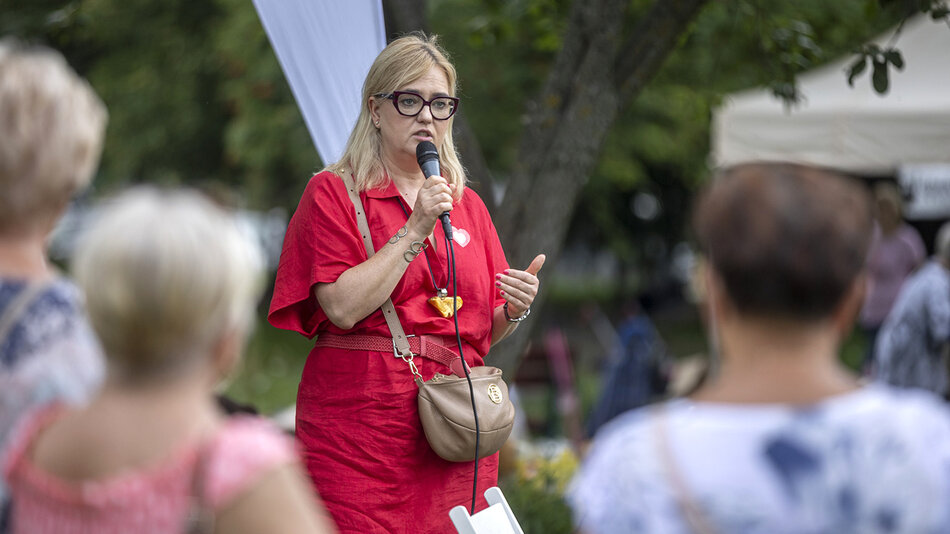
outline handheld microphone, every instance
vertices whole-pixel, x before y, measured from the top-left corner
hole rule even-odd
[[[434,144],[429,141],[423,141],[418,144],[416,148],[417,161],[426,179],[430,176],[440,176],[439,154]],[[450,222],[449,212],[445,211],[438,217],[442,222],[443,229],[446,236],[449,240],[453,240],[452,229]]]

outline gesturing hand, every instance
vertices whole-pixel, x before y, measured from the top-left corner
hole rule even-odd
[[[538,293],[539,281],[536,274],[541,270],[546,258],[543,253],[535,257],[527,268],[523,271],[512,269],[508,269],[501,273],[496,274],[496,285],[507,302],[509,315],[513,317],[520,317],[530,307]]]

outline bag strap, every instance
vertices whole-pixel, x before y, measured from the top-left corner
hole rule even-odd
[[[673,491],[673,495],[682,511],[687,524],[692,532],[699,534],[716,534],[716,530],[693,498],[673,457],[667,426],[668,419],[666,407],[666,403],[658,403],[651,409],[653,422],[652,426],[654,440],[663,471]]]
[[[406,360],[414,374],[418,376],[416,368],[412,361],[413,354],[406,335],[397,314],[390,297],[380,306],[393,338],[394,350],[402,359]],[[351,175],[344,173],[341,177],[347,190],[349,197],[355,208],[357,223],[368,257],[372,257],[375,252],[363,204],[356,190],[355,181]]]
[[[0,316],[0,345],[4,342],[14,326],[31,304],[48,285],[46,282],[28,282],[26,286],[12,301]]]

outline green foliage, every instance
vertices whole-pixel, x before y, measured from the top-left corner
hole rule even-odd
[[[854,81],[861,73],[865,71],[868,63],[872,63],[872,85],[876,92],[883,94],[887,92],[889,84],[888,64],[901,71],[904,66],[903,57],[899,50],[893,47],[884,48],[872,43],[861,47],[857,50],[858,56],[848,69],[848,84],[853,87]]]
[[[519,0],[478,2],[470,0],[438,0],[432,2],[429,19],[460,73],[460,96],[463,101],[461,109],[477,134],[489,166],[500,176],[513,166],[518,146],[517,140],[521,130],[521,116],[525,109],[525,101],[537,94],[559,47],[570,3],[566,0]]]
[[[532,454],[520,453],[517,459],[517,472],[501,480],[499,484],[512,510],[526,534],[555,534],[572,532],[571,512],[565,501],[563,496],[568,484],[577,470],[578,459],[570,449],[566,449],[550,457],[538,453]]]
[[[298,385],[303,367],[312,345],[311,341],[298,333],[277,329],[268,324],[262,312],[246,349],[243,360],[227,390],[227,395],[238,402],[252,405],[263,414],[272,414],[294,404]]]
[[[519,481],[503,480],[499,485],[525,534],[567,534],[572,532],[571,512],[563,498],[559,494],[541,489]]]
[[[242,174],[246,193],[261,206],[283,205],[293,207],[310,175],[322,167],[298,108],[255,10],[244,0],[217,0],[227,16],[214,30],[215,51],[223,65],[219,93],[231,117],[223,132],[224,159],[227,166]]]
[[[0,32],[58,48],[79,73],[87,77],[111,112],[106,143],[96,187],[106,191],[139,182],[224,186],[232,188],[250,207],[265,208],[277,205],[292,209],[309,175],[321,166],[297,107],[251,2],[234,0],[87,0],[83,1],[15,0],[0,4]]]

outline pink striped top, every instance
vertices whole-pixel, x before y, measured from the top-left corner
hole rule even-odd
[[[12,534],[149,533],[179,533],[184,530],[193,502],[193,473],[202,450],[205,458],[202,468],[202,505],[219,510],[245,490],[249,489],[265,474],[280,465],[297,461],[293,440],[265,420],[256,417],[240,416],[229,418],[207,444],[191,443],[175,451],[160,464],[106,478],[79,482],[64,480],[42,470],[32,463],[29,452],[39,432],[56,418],[64,408],[55,406],[38,412],[28,418],[12,441],[3,468],[14,501]]]

